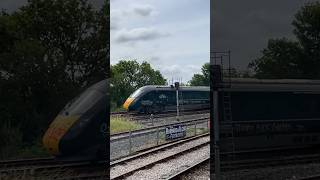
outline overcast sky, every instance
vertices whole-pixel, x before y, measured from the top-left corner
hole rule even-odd
[[[231,64],[238,69],[245,70],[249,62],[261,55],[261,50],[267,46],[268,39],[273,38],[280,38],[285,37],[290,39],[294,39],[293,32],[293,27],[291,24],[295,14],[306,2],[310,2],[312,1],[300,0],[243,0],[239,1],[235,0],[215,0],[214,2],[213,35],[214,51],[220,51],[231,50]]]
[[[159,70],[167,78],[181,78],[184,82],[190,80],[194,73],[200,72],[201,67],[204,63],[209,62],[210,36],[209,30],[210,22],[210,13],[209,0],[137,0],[133,2],[132,0],[111,0],[111,64],[115,64],[122,59],[136,59],[140,62],[145,61],[149,62],[155,69]]]
[[[199,73],[201,67],[205,62],[209,62],[210,37],[209,28],[209,0],[111,0],[111,65],[122,59],[138,59],[139,62],[144,61],[148,61],[156,69],[160,70],[165,77],[170,79],[173,77],[182,77],[183,81],[189,81],[194,73]],[[294,38],[292,32],[293,28],[291,23],[295,14],[303,4],[310,1],[304,0],[218,0],[214,0],[214,49],[220,51],[231,50],[231,55],[232,65],[239,69],[244,70],[249,62],[260,55],[260,51],[267,45],[267,40],[271,38],[279,38],[283,37]],[[27,2],[27,0],[0,0],[0,8],[7,9],[10,13]],[[89,0],[97,7],[101,6],[104,0]]]

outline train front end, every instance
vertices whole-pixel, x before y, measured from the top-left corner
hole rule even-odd
[[[50,125],[43,138],[43,145],[52,156],[64,158],[70,157],[89,158],[96,158],[98,154],[104,152],[106,133],[107,106],[106,79],[92,86],[86,90],[79,96],[75,98],[67,104]]]
[[[140,88],[134,92],[128,97],[123,105],[123,108],[128,111],[130,112],[131,111],[137,111],[139,107],[138,103],[139,99],[139,98],[144,92],[145,87],[142,87]]]

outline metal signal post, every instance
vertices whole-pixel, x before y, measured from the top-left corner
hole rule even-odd
[[[175,82],[176,94],[176,105],[177,113],[177,117],[176,117],[179,122],[179,82]]]

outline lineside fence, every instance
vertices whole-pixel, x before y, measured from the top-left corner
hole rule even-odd
[[[110,159],[115,160],[147,149],[172,142],[178,140],[198,135],[209,132],[209,125],[208,127],[209,117],[205,118],[201,118],[193,119],[176,123],[172,123],[164,125],[156,126],[137,130],[126,132],[114,134],[110,137]],[[176,139],[174,136],[170,136],[170,132],[173,132],[173,135],[176,135]],[[174,130],[181,131],[175,134]]]

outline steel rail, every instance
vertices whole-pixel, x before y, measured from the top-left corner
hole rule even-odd
[[[194,164],[183,169],[168,177],[166,180],[176,180],[181,179],[182,176],[188,173],[193,170],[194,170],[203,165],[210,162],[210,157],[208,157],[195,163]]]
[[[195,151],[201,148],[209,145],[210,143],[210,141],[208,141],[203,143],[202,143],[198,145],[183,150],[172,154],[166,157],[159,160],[158,160],[148,163],[147,164],[136,168],[132,170],[121,174],[114,177],[110,177],[111,180],[115,180],[124,179],[124,178],[129,176],[138,171],[146,169],[151,167],[159,163],[164,163],[162,162],[168,161],[172,159],[185,154],[189,152]]]
[[[205,133],[200,135],[189,137],[190,138],[185,138],[181,140],[178,140],[163,144],[149,148],[139,152],[137,152],[137,154],[123,158],[116,160],[110,162],[110,168],[120,164],[126,163],[128,161],[134,160],[142,157],[148,155],[161,151],[165,151],[164,150],[178,145],[181,144],[196,140],[197,139],[207,136],[209,136],[209,133]]]

